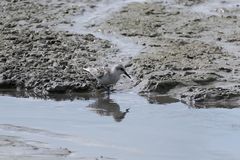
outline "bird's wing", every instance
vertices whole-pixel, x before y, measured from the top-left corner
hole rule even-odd
[[[102,78],[104,75],[109,74],[110,74],[110,69],[105,67],[102,67],[98,68],[84,68],[82,69],[88,72],[98,79]]]

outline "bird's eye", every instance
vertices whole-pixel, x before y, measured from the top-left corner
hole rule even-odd
[[[122,68],[119,69],[122,71],[124,71],[124,69]]]

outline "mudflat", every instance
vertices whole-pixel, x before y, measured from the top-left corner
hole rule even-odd
[[[38,96],[54,93],[79,92],[88,91],[94,88],[92,77],[81,69],[86,66],[101,66],[115,63],[116,58],[119,62],[124,61],[134,78],[132,83],[126,88],[138,88],[138,92],[157,92],[161,94],[168,94],[181,100],[192,106],[199,107],[222,105],[221,101],[229,107],[236,107],[240,92],[238,82],[239,74],[238,63],[239,49],[239,10],[239,6],[236,2],[190,1],[186,0],[166,2],[162,1],[152,2],[130,2],[122,3],[122,7],[116,9],[111,12],[100,12],[104,18],[97,17],[98,21],[87,21],[83,15],[93,13],[101,7],[106,8],[110,5],[103,1],[43,1],[26,0],[22,1],[1,1],[1,9],[0,68],[0,88],[16,88],[31,91]],[[143,49],[135,56],[124,55],[119,56],[120,48],[115,43],[105,39],[97,37],[93,34],[99,32],[118,35],[129,38],[134,43]],[[70,28],[76,25],[75,17],[80,17],[76,20],[81,21],[81,15],[84,22],[83,26],[90,33],[75,33],[59,29],[58,26],[63,25]]]
[[[133,0],[108,2],[103,0],[78,0],[1,0],[0,6],[0,88],[19,90],[21,94],[15,92],[14,96],[27,97],[25,96],[51,98],[55,94],[63,94],[68,93],[67,99],[73,98],[73,94],[69,96],[69,93],[84,92],[91,92],[95,87],[95,80],[81,68],[91,66],[103,66],[107,64],[123,63],[133,78],[131,82],[123,78],[117,87],[123,89],[132,89],[146,96],[150,92],[174,97],[192,107],[225,107],[230,108],[239,107],[240,88],[239,83],[239,70],[240,36],[239,5],[238,1],[199,0],[195,1],[189,0],[153,1]],[[46,155],[45,159],[52,159],[58,155],[65,156],[72,152],[65,148],[47,148],[37,142],[31,143],[25,142],[14,136],[0,135],[0,153],[21,152],[26,152],[26,156],[20,159],[33,159],[32,155],[41,154]],[[17,126],[0,124],[2,130],[20,130],[26,132],[34,132],[52,134],[45,131]],[[80,21],[81,29],[77,30]],[[8,154],[3,158],[8,160]]]

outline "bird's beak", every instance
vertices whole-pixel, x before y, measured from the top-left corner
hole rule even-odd
[[[130,75],[124,70],[124,74],[131,79]]]

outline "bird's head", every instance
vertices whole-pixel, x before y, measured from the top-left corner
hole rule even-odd
[[[124,74],[131,79],[130,75],[127,73],[123,65],[121,64],[119,64],[115,66],[115,69],[117,73],[118,71],[119,75]]]

